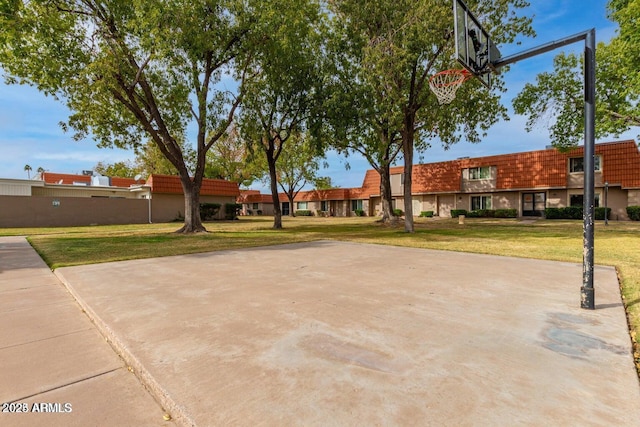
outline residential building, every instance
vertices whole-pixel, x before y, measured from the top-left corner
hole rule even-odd
[[[63,174],[45,172],[33,180],[0,179],[0,227],[74,226],[100,224],[126,224],[160,222],[168,222],[184,218],[185,204],[179,177],[153,174],[146,181],[129,178]],[[200,203],[234,203],[239,194],[238,183],[215,179],[204,179],[201,190]],[[217,215],[221,220],[224,216],[224,208]]]
[[[433,211],[436,216],[449,217],[454,209],[474,210],[481,209],[516,209],[519,216],[543,216],[545,208],[583,205],[584,179],[583,148],[579,147],[564,153],[552,148],[535,151],[471,158],[463,158],[450,161],[414,165],[412,180],[412,207],[415,216],[424,211]],[[627,220],[626,206],[640,205],[640,152],[634,140],[621,141],[595,144],[595,207],[604,206],[605,188],[607,189],[607,204],[612,210],[610,219]],[[321,215],[352,216],[358,210],[363,210],[369,216],[381,215],[380,176],[376,170],[367,170],[362,186],[358,188],[307,191],[298,193],[294,201],[296,210],[305,209]],[[404,210],[403,166],[391,167],[390,173],[393,208]]]

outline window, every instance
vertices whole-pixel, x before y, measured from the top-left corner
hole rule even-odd
[[[570,173],[584,173],[584,160],[583,156],[578,158],[570,158],[569,163]],[[601,171],[601,156],[598,155],[594,157],[594,167],[595,171]]]
[[[363,200],[352,200],[351,203],[351,209],[352,211],[361,210],[363,209]]]
[[[573,194],[575,195],[570,195],[570,206],[583,207],[584,203],[584,199],[583,194]],[[595,194],[594,197],[594,207],[599,207],[600,205],[600,194]]]
[[[328,210],[328,202],[326,201],[321,201],[321,211],[323,212],[327,212]]]
[[[489,167],[474,167],[476,168],[471,168],[467,169],[467,179],[471,180],[490,179],[491,177],[491,168]]]
[[[308,202],[297,202],[297,209],[300,210],[307,210],[308,208]]]
[[[471,210],[490,209],[491,209],[491,196],[472,196],[471,199]]]
[[[259,203],[253,203],[252,205],[253,207],[251,208],[255,209],[259,209]]]

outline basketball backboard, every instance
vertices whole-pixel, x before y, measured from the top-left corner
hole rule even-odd
[[[462,0],[453,0],[454,24],[455,48],[456,59],[469,71],[481,81],[487,87],[491,87],[491,74],[494,70],[490,64],[500,58],[500,54],[498,50],[492,42],[488,33]]]

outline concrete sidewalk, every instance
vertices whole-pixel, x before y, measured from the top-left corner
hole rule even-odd
[[[640,425],[640,392],[615,270],[599,266],[595,268],[596,311],[579,309],[582,266],[576,264],[340,242],[308,243],[63,268],[55,271],[85,310],[171,414],[182,425],[294,426],[449,425],[455,426],[568,425]],[[85,332],[78,332],[96,336],[90,324]],[[15,364],[19,354],[4,359]]]
[[[99,332],[74,299],[23,237],[0,237],[0,366],[2,370],[0,377],[0,426],[168,426],[176,424],[163,420],[163,410]],[[36,410],[53,411],[41,413]]]

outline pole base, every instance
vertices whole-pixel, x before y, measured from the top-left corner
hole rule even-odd
[[[587,287],[581,286],[581,308],[586,309],[590,309],[592,310],[595,309],[594,287]]]

